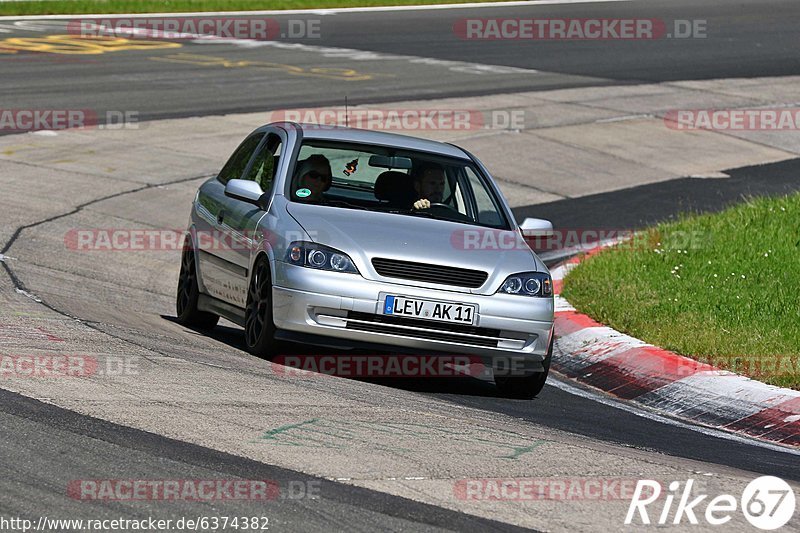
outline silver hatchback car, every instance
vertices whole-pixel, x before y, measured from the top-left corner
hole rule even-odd
[[[532,398],[540,392],[547,378],[553,345],[554,299],[549,271],[524,240],[523,233],[553,231],[549,221],[527,218],[520,227],[486,168],[472,154],[453,145],[382,132],[292,123],[274,123],[258,128],[241,143],[217,176],[202,184],[193,202],[177,293],[178,322],[201,329],[214,328],[220,316],[244,327],[247,351],[265,358],[273,357],[281,339],[326,347],[380,349],[403,354],[469,354],[493,371],[497,388],[510,397]]]

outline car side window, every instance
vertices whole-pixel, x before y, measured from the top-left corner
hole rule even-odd
[[[246,168],[248,163],[263,137],[262,133],[252,135],[243,141],[226,163],[218,175],[218,180],[225,185],[231,179],[239,179],[242,175]]]
[[[270,191],[273,185],[276,174],[281,153],[281,142],[280,138],[277,134],[271,133],[268,137],[262,148],[255,158],[247,174],[243,179],[254,181],[260,185],[261,189],[265,192]]]

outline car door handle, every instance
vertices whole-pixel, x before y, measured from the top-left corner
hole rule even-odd
[[[217,222],[218,224],[222,224],[224,220],[225,214],[225,212],[224,211],[220,211],[217,217]]]

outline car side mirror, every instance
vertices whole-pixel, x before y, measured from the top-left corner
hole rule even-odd
[[[263,209],[261,199],[264,194],[261,188],[256,182],[250,180],[232,179],[227,182],[224,192],[226,196],[242,201],[253,204]]]
[[[525,218],[520,226],[523,235],[528,236],[549,236],[553,235],[553,226],[551,222],[547,220],[534,218]]]

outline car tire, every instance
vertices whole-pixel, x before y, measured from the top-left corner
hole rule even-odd
[[[176,311],[178,323],[188,327],[206,330],[214,328],[220,319],[218,315],[198,310],[198,302],[200,293],[197,278],[196,258],[194,249],[187,247],[183,251],[176,298]]]
[[[268,260],[263,256],[256,261],[250,281],[245,312],[245,344],[249,353],[267,359],[272,358],[276,352],[275,328],[273,320],[271,275]]]
[[[509,398],[520,399],[533,399],[541,392],[545,385],[549,372],[550,362],[552,358],[553,344],[553,338],[551,340],[546,357],[542,364],[544,368],[544,372],[539,372],[523,377],[507,377],[499,376],[495,378],[496,386],[502,395]]]

